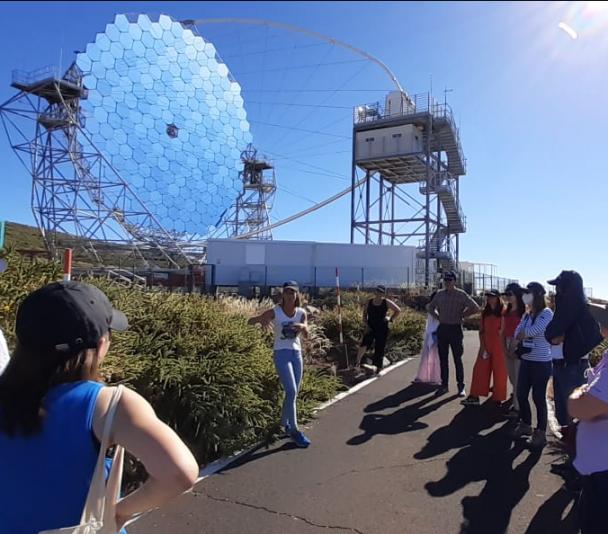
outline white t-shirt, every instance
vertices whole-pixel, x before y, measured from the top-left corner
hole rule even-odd
[[[273,322],[274,328],[274,350],[284,350],[284,349],[301,351],[301,343],[299,333],[290,325],[303,322],[305,311],[301,308],[296,308],[293,316],[287,316],[280,305],[274,307],[274,318]]]
[[[0,329],[0,373],[1,375],[9,361],[10,357],[8,348],[7,343],[3,334]]]
[[[580,474],[585,475],[608,470],[608,417],[592,421],[579,421],[577,430],[576,443],[577,451],[574,466]],[[587,371],[587,377],[589,388],[588,392],[594,397],[608,404],[608,350],[598,365]]]

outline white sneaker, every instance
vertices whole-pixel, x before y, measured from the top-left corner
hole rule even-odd
[[[366,370],[368,374],[375,374],[379,371],[377,371],[377,367],[375,365],[367,364],[362,364],[361,367]]]

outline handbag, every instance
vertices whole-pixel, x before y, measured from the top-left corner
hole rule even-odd
[[[110,401],[104,425],[100,449],[93,476],[79,524],[74,526],[42,531],[38,534],[117,534],[117,529],[115,521],[116,513],[116,505],[119,495],[123,472],[124,448],[118,444],[115,447],[111,469],[106,482],[105,471],[105,458],[109,443],[114,418],[121,395],[123,386],[119,385],[115,390]]]

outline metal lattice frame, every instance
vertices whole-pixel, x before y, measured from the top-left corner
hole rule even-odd
[[[273,167],[265,157],[259,156],[254,146],[250,143],[240,156],[243,164],[243,169],[239,174],[243,184],[243,188],[234,205],[223,218],[220,228],[225,231],[227,237],[234,238],[241,236],[249,236],[248,239],[257,239],[268,240],[272,239],[272,233],[269,213],[270,215],[276,191],[276,179]]]
[[[430,94],[414,95],[410,110],[386,116],[379,103],[357,107],[354,113],[351,212],[351,243],[361,242],[369,244],[412,245],[418,247],[417,283],[429,287],[435,274],[445,269],[458,269],[459,253],[459,234],[466,230],[466,221],[459,202],[459,176],[465,173],[464,160],[457,130],[447,103],[437,104]],[[358,128],[391,126],[399,121],[406,124],[415,124],[422,130],[423,150],[418,153],[409,153],[385,159],[380,163],[375,162],[370,166],[358,164],[356,158],[356,137]],[[441,156],[447,149],[448,161]],[[442,138],[448,130],[448,140]]]
[[[114,254],[124,246],[124,252],[133,254],[144,265],[159,262],[175,267],[186,265],[190,260],[182,251],[178,237],[166,231],[111,164],[91,141],[83,127],[80,100],[87,97],[80,70],[74,65],[62,76],[52,68],[32,73],[13,72],[13,85],[21,91],[0,107],[0,117],[11,146],[31,174],[33,182],[31,205],[34,216],[49,251],[56,257],[59,241],[64,246],[72,246],[85,252],[93,263],[99,265],[107,264],[104,254],[112,246]]]

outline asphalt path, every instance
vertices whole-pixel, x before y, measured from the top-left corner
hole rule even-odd
[[[501,412],[490,403],[464,409],[456,395],[453,365],[450,370],[451,391],[438,398],[431,387],[411,384],[419,363],[415,359],[322,411],[305,429],[313,444],[306,450],[297,449],[286,439],[248,454],[219,473],[198,483],[193,491],[139,520],[128,529],[130,534],[167,533],[245,534],[250,533],[305,534],[335,533],[382,534],[503,534],[576,534],[575,495],[564,488],[562,479],[550,473],[550,464],[556,460],[556,449],[550,445],[541,453],[530,452],[520,443],[513,443],[508,434],[510,424]],[[469,331],[465,336],[465,371],[469,381],[477,348],[477,334]]]

